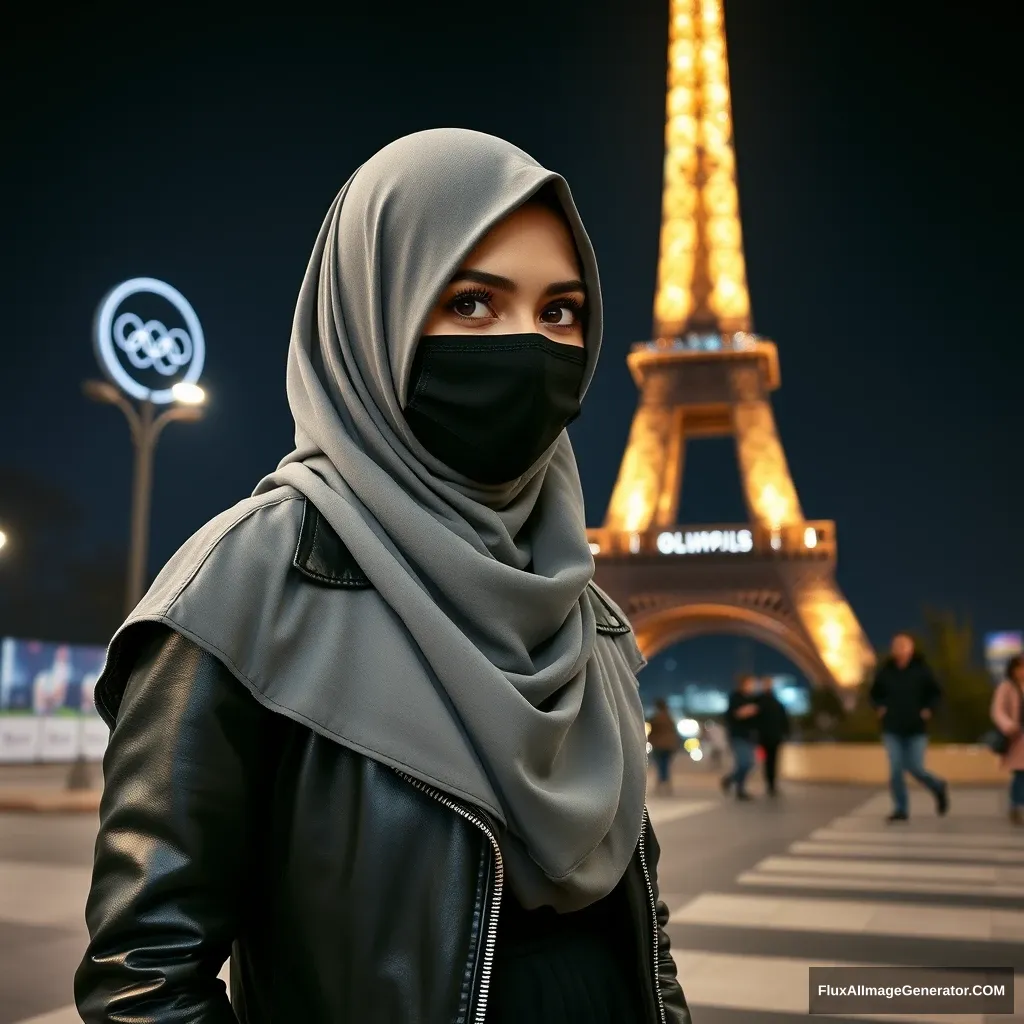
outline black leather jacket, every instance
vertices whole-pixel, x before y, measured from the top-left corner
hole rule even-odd
[[[104,709],[116,722],[104,762],[105,783],[93,881],[86,914],[91,941],[74,980],[77,1006],[85,1023],[216,1024],[238,1020],[250,1024],[479,1024],[485,1017],[503,880],[499,830],[481,814],[262,705],[212,656],[164,626],[137,626],[132,673],[118,706]],[[669,913],[658,897],[656,874],[659,848],[646,816],[637,851],[621,883],[635,924],[636,963],[650,1024],[688,1024],[690,1019],[664,930]],[[231,958],[231,1002],[216,975]]]

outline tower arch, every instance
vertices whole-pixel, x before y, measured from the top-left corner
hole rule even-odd
[[[700,636],[715,635],[737,635],[762,643],[790,660],[814,686],[828,685],[831,681],[830,674],[815,651],[792,625],[767,612],[710,602],[674,606],[654,614],[633,619],[633,627],[639,647],[648,660],[675,645]]]

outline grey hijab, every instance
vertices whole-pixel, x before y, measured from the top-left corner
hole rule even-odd
[[[419,445],[403,418],[416,346],[429,312],[465,257],[489,229],[545,185],[552,182],[573,232],[589,294],[586,389],[593,375],[601,341],[601,305],[595,256],[564,180],[503,140],[462,129],[419,132],[390,144],[358,169],[338,194],[322,226],[299,293],[288,359],[287,394],[296,425],[296,448],[246,501],[208,525],[173,558],[129,621],[163,620],[212,651],[266,704],[341,742],[493,814],[504,827],[499,836],[507,876],[523,905],[575,910],[610,892],[626,869],[641,831],[646,776],[645,731],[634,672],[644,663],[631,634],[615,637],[597,634],[583,500],[574,454],[565,431],[530,471],[508,485],[482,487],[452,473]],[[289,572],[301,495],[305,496],[348,547],[374,589],[347,593],[313,586]]]

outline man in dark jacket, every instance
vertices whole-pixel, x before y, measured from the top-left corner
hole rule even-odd
[[[764,752],[764,773],[767,795],[775,795],[778,756],[781,745],[789,736],[790,724],[788,715],[784,707],[775,694],[770,680],[764,680],[759,701],[760,710],[757,719],[757,731],[761,746]]]
[[[924,770],[924,762],[927,745],[927,725],[941,697],[941,689],[922,655],[916,651],[913,638],[905,633],[899,633],[893,639],[890,657],[878,671],[870,692],[870,699],[880,718],[883,742],[890,762],[890,786],[895,808],[887,820],[894,822],[909,820],[909,809],[905,773],[909,773],[933,793],[938,813],[943,816],[949,807],[948,786],[946,781]]]

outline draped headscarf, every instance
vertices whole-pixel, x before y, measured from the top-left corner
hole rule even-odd
[[[158,618],[210,649],[267,704],[346,744],[496,815],[507,876],[523,905],[575,910],[612,891],[631,858],[641,829],[646,777],[645,732],[635,673],[643,662],[632,636],[598,635],[582,493],[574,454],[565,431],[525,475],[505,485],[479,486],[443,466],[420,445],[403,417],[417,343],[428,315],[463,260],[492,227],[546,186],[555,191],[575,241],[588,294],[584,393],[592,378],[601,343],[601,300],[594,252],[564,180],[506,141],[468,130],[437,129],[398,139],[364,163],[341,189],[323,223],[300,290],[288,356],[287,395],[296,426],[295,449],[247,500],[200,531],[170,562],[128,622]],[[301,495],[308,499],[356,559],[374,589],[352,593],[317,587],[290,570]]]

